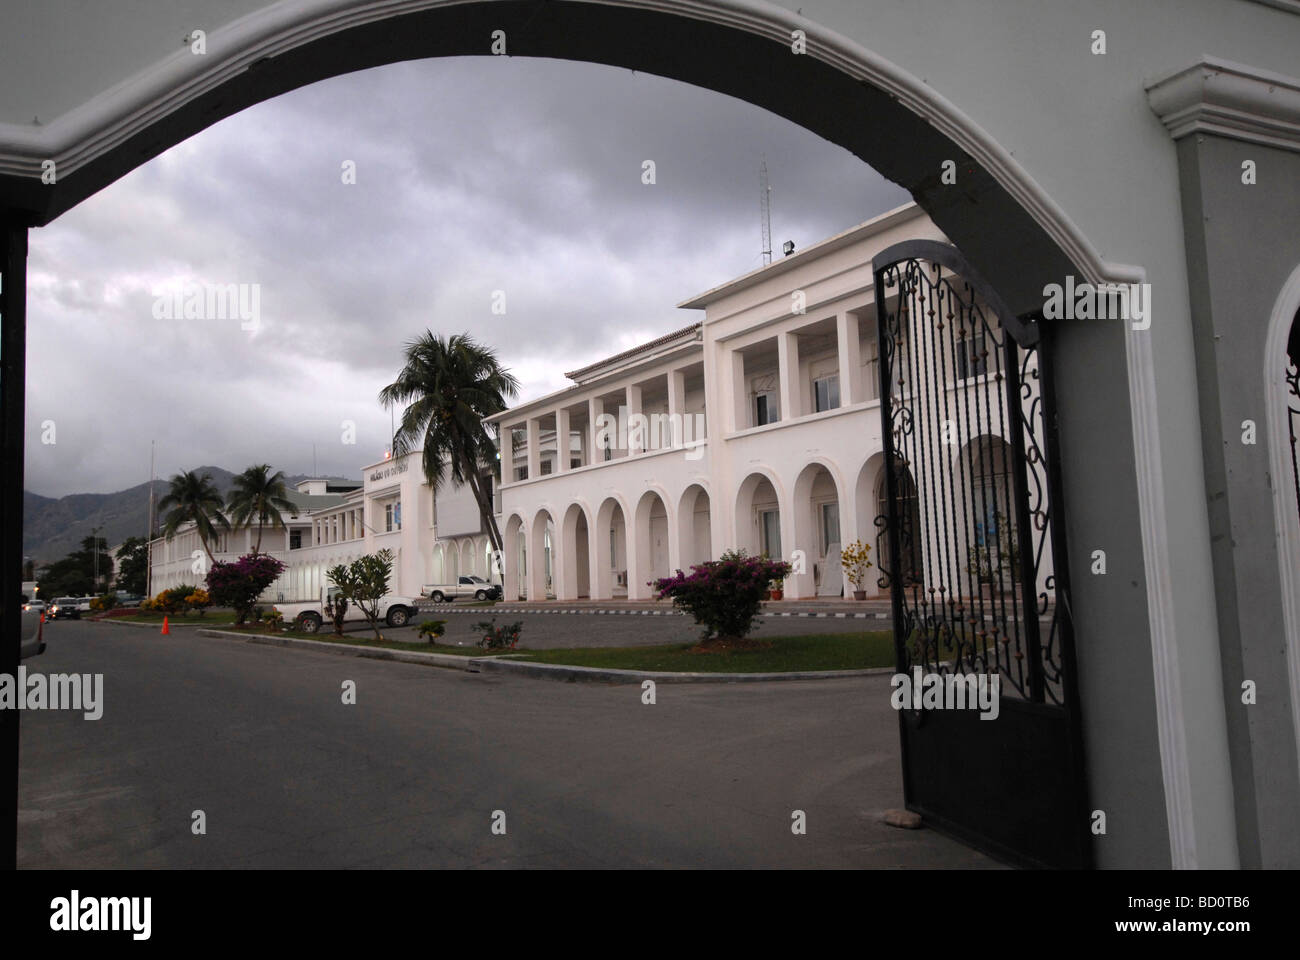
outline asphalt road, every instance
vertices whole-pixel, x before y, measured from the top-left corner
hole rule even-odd
[[[878,822],[880,810],[901,805],[897,732],[886,677],[744,685],[659,685],[656,705],[643,705],[639,686],[576,684],[460,672],[229,641],[83,622],[47,626],[48,652],[25,663],[30,671],[103,673],[104,715],[94,722],[71,712],[33,711],[22,715],[18,862],[24,868],[65,867],[863,867],[992,866],[990,860],[930,830],[902,831]],[[791,833],[794,810],[805,811],[807,835]],[[344,681],[356,683],[356,705],[341,702]],[[206,835],[190,831],[195,810],[206,815]],[[504,811],[506,835],[492,834],[494,811]]]

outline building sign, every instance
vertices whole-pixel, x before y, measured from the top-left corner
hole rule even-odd
[[[381,480],[407,472],[409,465],[408,460],[403,460],[401,463],[395,464],[375,470],[368,478],[370,482],[377,482]]]

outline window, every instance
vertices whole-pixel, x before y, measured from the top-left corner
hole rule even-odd
[[[518,481],[523,481],[528,479],[528,466],[521,466],[515,468],[514,472],[515,480]]]
[[[552,474],[552,461],[548,460],[543,460],[540,464],[540,475],[544,476]]]
[[[298,530],[291,530],[289,537],[289,549],[291,550],[300,549],[302,545],[302,531]]]
[[[813,380],[814,404],[815,413],[838,408],[840,403],[838,375],[830,375]]]
[[[385,532],[392,532],[394,529],[394,505],[390,503],[385,505]]]
[[[609,531],[609,546],[611,569],[617,569],[617,554],[616,533],[615,528],[611,527]]]
[[[822,556],[826,555],[831,544],[840,544],[840,532],[838,502],[831,502],[822,504],[820,509],[822,533]]]
[[[760,512],[760,525],[762,552],[768,557],[773,559],[781,557],[780,519],[779,510],[766,510]]]
[[[779,421],[779,415],[775,392],[760,392],[755,395],[755,425],[759,426]]]
[[[606,462],[612,460],[612,451],[611,440],[607,432],[604,435],[604,444],[603,457]]]
[[[969,333],[966,337],[956,342],[956,366],[958,380],[965,380],[988,373],[988,354],[983,330]]]
[[[570,458],[570,469],[576,469],[582,466],[582,462],[580,458]]]

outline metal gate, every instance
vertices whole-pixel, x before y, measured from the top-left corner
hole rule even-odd
[[[1089,831],[1057,455],[1049,326],[1014,316],[952,246],[932,241],[907,241],[883,251],[874,260],[884,467],[883,510],[878,518],[880,586],[891,591],[897,668],[918,691],[899,711],[906,806],[932,825],[1002,859],[1029,866],[1089,867]],[[998,691],[997,712],[960,706],[983,678],[988,694]]]

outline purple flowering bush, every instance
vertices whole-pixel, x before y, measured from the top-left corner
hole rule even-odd
[[[787,562],[747,556],[742,552],[728,552],[718,560],[692,566],[690,574],[678,570],[674,576],[653,581],[650,585],[656,589],[658,599],[671,599],[676,607],[692,615],[697,623],[705,627],[700,643],[736,643],[744,640],[753,627],[772,581],[784,579],[791,571]]]
[[[207,589],[211,602],[217,605],[233,607],[236,614],[236,625],[242,625],[251,617],[258,597],[278,579],[285,567],[281,561],[269,555],[253,553],[241,557],[232,563],[214,562],[206,577]]]

